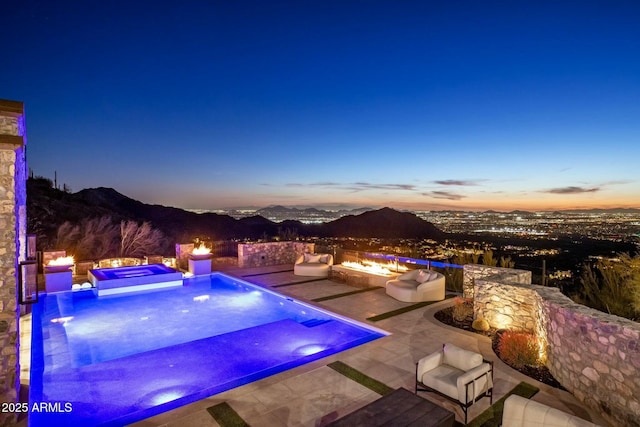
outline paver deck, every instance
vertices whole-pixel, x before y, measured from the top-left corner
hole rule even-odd
[[[415,362],[425,355],[437,350],[446,342],[482,353],[485,358],[494,361],[494,401],[500,398],[520,382],[525,381],[541,389],[532,399],[605,426],[609,425],[599,415],[587,409],[569,393],[540,383],[508,367],[495,356],[488,338],[444,325],[433,318],[433,313],[452,304],[452,300],[447,300],[376,322],[366,321],[368,317],[411,305],[397,301],[386,295],[382,288],[317,302],[313,299],[350,292],[359,289],[325,279],[317,280],[294,275],[290,265],[254,268],[220,267],[221,271],[253,283],[389,331],[391,335],[360,346],[210,397],[135,423],[136,427],[164,426],[168,427],[201,426],[220,426],[206,409],[225,402],[250,426],[323,426],[379,398],[379,394],[335,371],[326,365],[332,362],[340,361],[395,389],[403,387],[413,391],[414,385]],[[420,395],[455,413],[458,421],[463,421],[463,412],[456,404],[434,395],[422,393]],[[469,409],[470,421],[489,407],[489,399],[482,399]]]

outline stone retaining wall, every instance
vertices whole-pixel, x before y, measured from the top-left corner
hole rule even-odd
[[[463,298],[474,298],[474,280],[477,279],[492,276],[501,275],[506,280],[513,283],[531,284],[531,272],[526,270],[520,270],[516,269],[482,265],[476,264],[465,264],[463,270]]]
[[[546,364],[553,376],[578,399],[599,412],[614,425],[640,426],[640,324],[617,316],[610,315],[575,303],[555,288],[510,282],[513,275],[493,275],[479,279],[474,277],[474,316],[486,318],[492,327],[517,329],[534,333],[538,336],[542,350],[546,357]]]
[[[254,267],[285,264],[291,264],[292,268],[297,258],[304,253],[313,253],[315,249],[315,243],[295,242],[290,241],[286,242],[274,242],[264,243],[238,244],[238,267]]]

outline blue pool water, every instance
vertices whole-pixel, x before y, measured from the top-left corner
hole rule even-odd
[[[92,291],[66,292],[44,295],[33,308],[31,378],[30,387],[30,405],[45,403],[58,412],[29,412],[29,426],[123,425],[283,371],[384,336],[384,332],[322,310],[223,274],[215,273],[209,277],[186,280],[183,287],[97,298]]]

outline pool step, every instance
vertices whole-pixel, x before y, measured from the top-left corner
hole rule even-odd
[[[327,323],[331,321],[330,319],[310,319],[299,323],[309,328],[318,326]]]

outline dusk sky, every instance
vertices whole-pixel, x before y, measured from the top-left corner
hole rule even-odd
[[[640,1],[317,1],[22,1],[3,3],[0,19],[0,98],[24,101],[27,125],[28,163],[34,174],[54,178],[74,191],[94,187],[110,187],[140,201],[192,209],[259,207],[274,205],[330,207],[386,206],[403,209],[528,210],[640,206]]]

